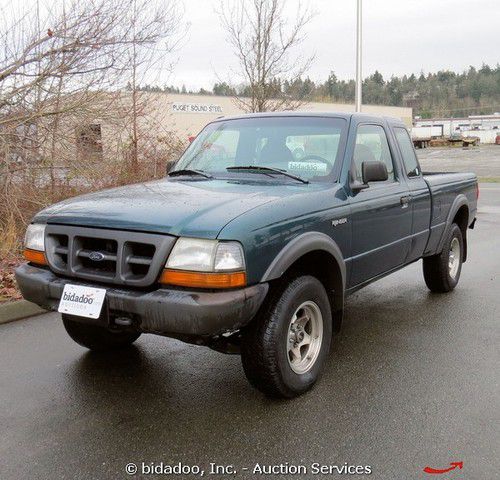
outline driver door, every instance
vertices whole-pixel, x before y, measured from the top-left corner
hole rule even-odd
[[[356,131],[354,152],[351,165],[351,171],[356,180],[363,183],[361,166],[364,161],[381,161],[386,164],[388,175],[387,181],[370,183],[368,188],[351,193],[349,199],[351,207],[352,237],[352,266],[348,287],[354,287],[395,268],[403,264],[409,251],[411,240],[412,216],[411,208],[408,208],[409,189],[391,150],[386,131],[383,124],[359,124]]]

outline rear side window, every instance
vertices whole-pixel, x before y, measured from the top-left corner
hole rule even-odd
[[[356,180],[362,182],[362,162],[380,161],[386,164],[389,182],[395,182],[394,166],[385,131],[380,125],[362,125],[358,127],[356,138],[356,142],[353,159],[355,170]]]
[[[421,173],[417,158],[409,135],[407,130],[397,126],[394,130],[397,142],[399,146],[402,156],[405,170],[408,177],[415,177],[420,176]]]

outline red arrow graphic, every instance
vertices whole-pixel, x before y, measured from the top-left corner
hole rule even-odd
[[[428,473],[429,474],[441,474],[449,472],[457,468],[462,469],[463,467],[463,462],[452,462],[454,463],[450,463],[450,467],[445,469],[435,469],[431,467],[427,466],[424,468],[424,472]]]

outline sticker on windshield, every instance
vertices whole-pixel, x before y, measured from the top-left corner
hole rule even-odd
[[[326,163],[318,162],[306,162],[294,161],[288,163],[288,170],[301,171],[299,172],[321,173],[326,173],[328,167]]]

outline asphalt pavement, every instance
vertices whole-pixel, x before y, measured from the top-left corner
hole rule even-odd
[[[65,333],[58,314],[52,313],[0,326],[0,479],[65,479],[180,478],[174,475],[126,475],[126,464],[166,466],[170,465],[199,466],[208,478],[351,478],[356,475],[312,475],[311,464],[369,466],[373,473],[367,478],[400,480],[430,478],[488,480],[499,478],[500,412],[499,394],[500,246],[500,184],[482,184],[477,228],[469,233],[469,259],[464,266],[459,286],[452,294],[438,295],[427,292],[419,262],[362,290],[348,299],[346,317],[341,335],[335,337],[326,372],[316,387],[308,394],[292,401],[271,401],[250,387],[245,379],[238,356],[228,356],[168,339],[143,335],[132,350],[106,355],[93,354],[73,343]],[[307,465],[309,474],[256,476],[251,473],[256,463],[290,470],[295,465]],[[423,472],[425,466],[444,470],[454,462],[463,462],[463,470],[455,469],[444,475],[429,475]],[[227,474],[210,475],[210,462],[226,467]]]
[[[474,171],[479,178],[494,178],[496,182],[500,177],[500,145],[482,144],[476,147],[433,148],[421,149],[416,150],[423,171],[466,172]]]

